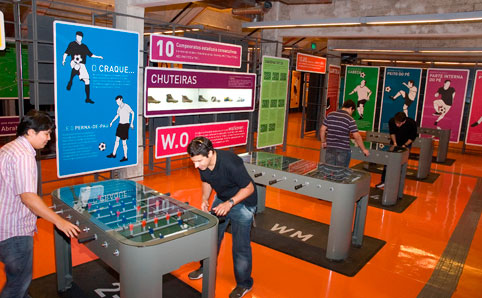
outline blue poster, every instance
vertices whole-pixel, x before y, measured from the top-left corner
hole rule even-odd
[[[421,77],[422,69],[416,68],[385,67],[384,86],[382,96],[382,100],[380,113],[379,130],[381,132],[389,132],[388,123],[391,118],[398,112],[403,111],[409,117],[416,120],[419,95],[420,91]]]
[[[54,26],[54,71],[57,145],[57,169],[59,178],[132,166],[137,164],[137,124],[139,34],[135,32],[55,21]]]

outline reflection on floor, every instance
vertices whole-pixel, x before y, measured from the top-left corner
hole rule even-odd
[[[458,284],[452,297],[479,297],[482,292],[482,221],[465,221],[463,212],[467,208],[474,208],[476,220],[480,215],[480,211],[474,201],[480,206],[481,194],[479,181],[482,176],[482,158],[481,153],[461,154],[459,150],[450,150],[448,157],[457,160],[451,166],[432,163],[432,170],[441,175],[433,184],[406,179],[405,193],[418,197],[402,214],[371,207],[368,208],[365,234],[388,242],[355,277],[347,277],[257,244],[253,244],[253,265],[254,289],[244,297],[284,298],[303,297],[417,297],[429,281],[440,291],[446,291],[442,285]],[[173,171],[169,177],[163,174],[147,175],[141,183],[162,192],[170,192],[175,199],[188,202],[194,206],[200,206],[201,185],[198,174],[188,159],[173,162],[173,168],[186,168]],[[266,206],[325,223],[329,223],[330,203],[268,187]],[[289,114],[287,152],[278,149],[277,153],[309,160],[318,161],[320,143],[311,133],[300,139],[300,114]],[[55,272],[52,226],[43,220],[39,220],[39,234],[35,237],[34,266],[34,278]],[[226,297],[235,285],[231,255],[231,235],[227,233],[218,258],[216,297]],[[61,186],[94,181],[92,176],[43,183],[43,192],[48,193]],[[97,257],[73,240],[73,265],[79,264]],[[186,278],[188,273],[199,265],[191,262],[172,273],[196,289],[201,290],[201,281],[191,281]],[[44,160],[42,164],[42,175],[44,182],[56,179],[55,160]],[[463,241],[456,234],[467,222],[476,226],[475,233],[462,235]],[[460,258],[450,258],[453,253],[468,248],[464,265]],[[0,288],[4,283],[3,267],[0,263]],[[372,174],[372,187],[381,177],[377,174]],[[409,167],[415,168],[417,162],[410,160]],[[146,167],[145,174],[152,173]],[[438,278],[438,284],[431,281]],[[352,167],[358,161],[352,161]],[[447,267],[450,272],[443,272]],[[47,202],[50,196],[45,196]]]

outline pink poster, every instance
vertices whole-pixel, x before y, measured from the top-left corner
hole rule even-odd
[[[166,127],[158,127],[156,130],[156,143],[155,141],[156,151],[155,149],[157,159],[171,156],[186,154],[186,149],[190,141],[194,138],[200,136],[206,137],[212,141],[214,147],[217,149],[242,145],[247,144],[248,120],[243,120],[241,121],[234,121],[214,123],[207,123],[191,125],[185,125]]]
[[[150,60],[154,62],[184,63],[198,65],[220,66],[237,68],[241,68],[242,47],[238,45],[216,42],[173,36],[152,34],[150,42]]]
[[[482,146],[482,70],[477,70],[475,77],[473,94],[470,109],[468,126],[466,136],[465,143],[471,145]]]
[[[425,92],[421,127],[428,128],[451,129],[450,142],[459,142],[463,110],[467,86],[469,70],[461,69],[439,69],[431,68],[427,70]]]
[[[329,65],[328,83],[327,92],[327,98],[326,115],[333,111],[336,111],[337,109],[339,95],[340,83],[340,79],[341,67],[336,65]]]

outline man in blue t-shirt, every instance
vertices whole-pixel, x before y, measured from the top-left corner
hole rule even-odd
[[[325,159],[325,163],[344,167],[348,167],[351,159],[350,132],[353,136],[356,143],[361,149],[365,156],[369,156],[369,152],[365,147],[362,139],[358,131],[355,121],[351,116],[355,109],[355,104],[352,100],[348,100],[343,103],[342,109],[331,113],[324,119],[321,129],[321,134],[322,148],[326,148]]]
[[[194,165],[199,171],[202,182],[202,202],[201,209],[208,213],[210,209],[209,199],[213,189],[216,193],[211,210],[218,216],[225,216],[225,221],[218,224],[218,251],[228,224],[231,223],[234,272],[237,285],[228,297],[242,297],[253,288],[253,280],[251,276],[252,266],[252,254],[250,238],[250,234],[257,203],[257,193],[253,181],[247,171],[241,158],[229,151],[215,150],[210,140],[204,137],[195,137],[188,146],[187,151]],[[188,274],[189,279],[197,279],[202,278],[202,267]]]

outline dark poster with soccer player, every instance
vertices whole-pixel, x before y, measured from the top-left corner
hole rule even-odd
[[[427,70],[425,92],[422,113],[421,127],[443,129],[451,129],[450,142],[459,142],[460,131],[462,120],[462,116],[466,93],[469,71],[465,69],[438,69],[432,68]]]
[[[57,147],[57,165],[59,177],[64,177],[137,165],[137,124],[139,34],[135,32],[55,21],[54,26],[54,64]]]

